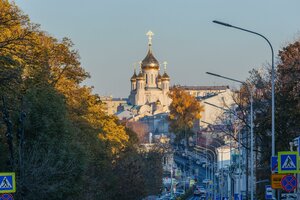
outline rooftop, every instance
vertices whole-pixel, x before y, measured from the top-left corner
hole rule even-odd
[[[229,86],[179,86],[183,89],[188,90],[224,90],[229,89]]]

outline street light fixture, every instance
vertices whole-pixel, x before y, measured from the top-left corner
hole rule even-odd
[[[274,81],[275,77],[274,60],[274,53],[273,48],[269,40],[263,35],[259,33],[249,30],[239,27],[226,23],[214,20],[213,23],[215,23],[224,26],[236,29],[243,31],[260,36],[262,38],[267,42],[270,47],[272,56],[271,64],[272,62],[271,79],[271,84],[272,102],[272,156],[275,156],[275,94],[274,89],[275,91],[275,85]]]
[[[206,74],[229,80],[240,83],[246,86],[250,94],[250,139],[250,160],[251,176],[250,174],[251,180],[250,188],[251,192],[251,200],[255,199],[254,198],[254,164],[253,159],[254,161],[253,143],[253,91],[251,87],[245,82],[241,81],[231,78],[227,77],[217,74],[209,72],[206,72]]]
[[[216,153],[212,150],[207,148],[207,144],[205,147],[198,145],[195,146],[197,147],[193,148],[197,151],[201,150],[199,149],[204,149],[206,151],[205,154],[208,155],[207,150],[211,152],[213,156],[213,167],[211,171],[213,174],[212,176],[212,173],[210,178],[214,179],[213,180],[213,199],[217,198],[216,197],[215,194],[216,196],[215,191],[215,174],[214,176],[215,172],[215,162],[217,165],[217,157]],[[206,168],[207,166],[207,161],[206,163]],[[206,178],[207,180],[207,176],[206,174]],[[212,146],[212,147],[216,148],[213,146]],[[210,144],[209,146],[211,146]],[[207,175],[207,172],[206,173]]]
[[[238,167],[239,171],[238,182],[238,194],[240,197],[241,191],[241,170],[242,172],[241,167],[241,145],[240,130],[238,133],[238,144],[239,158]],[[237,115],[236,112],[237,111],[232,111],[229,109],[224,108],[211,103],[207,102],[204,101],[203,103],[214,107],[222,110],[226,112],[233,113],[231,114]],[[216,75],[219,77],[217,74]]]

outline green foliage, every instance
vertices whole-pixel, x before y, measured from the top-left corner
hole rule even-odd
[[[147,152],[143,153],[142,156],[143,169],[142,170],[145,181],[146,196],[147,195],[159,194],[162,187],[163,168],[162,167],[162,160],[163,154],[159,151],[154,149],[154,150]]]
[[[114,187],[114,194],[112,194],[111,199],[114,200],[122,199],[127,200],[137,200],[146,195],[145,187],[142,186],[146,183],[142,173],[143,165],[142,159],[135,149],[130,148],[120,154],[120,157],[114,169],[114,173],[117,174],[116,181],[112,187]]]
[[[132,200],[137,199],[135,200],[141,199],[146,196],[155,194],[159,194],[162,187],[162,177],[163,173],[162,164],[162,154],[157,149],[153,149],[147,152],[139,151],[135,148],[129,147],[121,153],[119,158],[115,166],[114,165],[113,173],[117,175],[114,184],[110,187],[114,188],[111,198],[112,200],[117,199]]]
[[[71,122],[66,117],[66,109],[62,95],[58,94],[51,86],[36,88],[32,88],[28,90],[24,97],[27,107],[26,114],[27,112],[25,131],[24,129],[26,141],[24,150],[24,156],[23,160],[24,164],[19,170],[25,174],[19,178],[19,188],[17,196],[23,195],[27,199],[47,199],[60,198],[67,196],[71,199],[77,194],[81,182],[80,177],[83,171],[81,164],[84,161],[81,159],[82,151],[76,144],[76,137],[71,126]]]
[[[25,96],[28,116],[27,117],[26,130],[30,130],[30,134],[25,137],[31,141],[40,140],[38,139],[44,140],[43,139],[47,140],[49,138],[59,138],[63,137],[66,133],[65,134],[66,118],[65,120],[66,113],[66,109],[62,95],[58,94],[51,86],[44,86],[46,87],[32,88],[28,89]]]

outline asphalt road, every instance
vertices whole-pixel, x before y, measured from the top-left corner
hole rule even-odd
[[[176,155],[175,154],[174,159],[175,163],[181,168],[186,170],[186,172],[187,176],[192,175],[188,173],[191,171],[195,171],[196,168],[198,172],[198,174],[193,174],[197,176],[198,180],[200,180],[200,182],[201,184],[204,178],[205,180],[205,168],[204,168],[200,165],[195,163],[195,161],[189,162],[190,161],[186,158],[188,157],[183,157]],[[191,167],[190,165],[191,163]]]
[[[200,197],[194,197],[194,196],[189,199],[190,200],[200,200]]]

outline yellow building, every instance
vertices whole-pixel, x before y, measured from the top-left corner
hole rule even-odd
[[[129,99],[123,98],[114,98],[110,96],[103,96],[99,98],[101,99],[100,100],[104,103],[104,110],[108,115],[112,115],[116,113],[117,113],[118,109],[119,106],[123,104],[127,104],[127,100]]]

